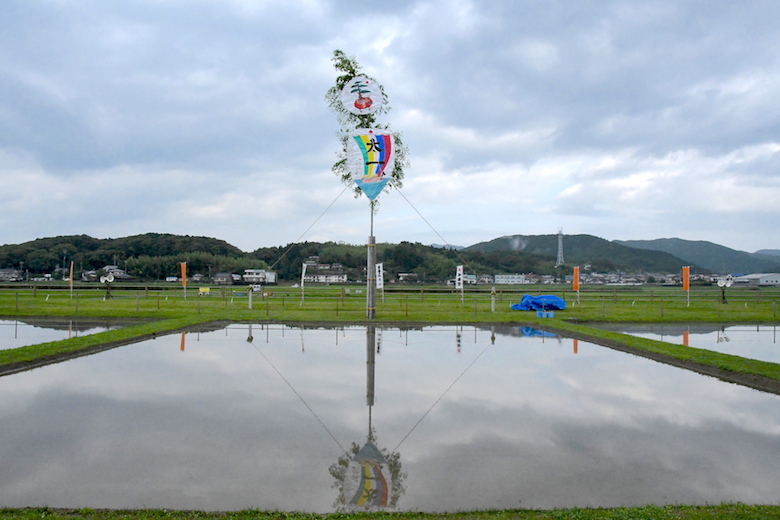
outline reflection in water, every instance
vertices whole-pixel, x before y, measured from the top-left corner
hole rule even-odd
[[[592,324],[597,328],[616,331],[641,337],[680,344],[691,347],[710,350],[768,362],[780,363],[780,350],[777,339],[777,325],[771,324],[743,325],[708,324],[677,324],[673,323],[655,324]]]
[[[0,349],[4,350],[18,348],[48,342],[55,341],[118,329],[142,322],[142,320],[132,319],[125,319],[69,318],[26,317],[21,319],[7,320],[0,319]]]
[[[417,511],[608,506],[649,504],[733,502],[772,503],[780,486],[780,410],[777,397],[580,341],[524,335],[518,326],[440,326],[367,330],[365,326],[288,326],[253,323],[185,333],[166,336],[0,379],[0,500],[5,507],[26,506],[232,510],[249,508],[286,511],[331,512],[334,507],[346,511],[390,508]]]
[[[372,420],[372,413],[375,400],[375,377],[376,353],[381,349],[381,335],[378,342],[375,325],[368,325],[366,329],[366,402],[368,409],[368,426],[367,439],[361,448],[358,443],[353,442],[349,451],[340,457],[337,462],[330,467],[329,471],[336,481],[333,486],[340,492],[333,506],[339,511],[360,510],[379,510],[396,507],[398,500],[405,490],[403,483],[407,475],[401,472],[400,454],[396,451],[390,454],[386,448],[381,450],[376,447],[376,433]]]
[[[557,334],[550,332],[538,329],[533,328],[528,326],[525,326],[520,329],[524,336],[533,337],[554,338],[558,337]]]

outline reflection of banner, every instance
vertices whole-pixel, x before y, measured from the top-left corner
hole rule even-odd
[[[348,476],[344,486],[351,496],[350,504],[367,508],[387,507],[388,503],[390,484],[385,477],[382,470],[387,461],[373,443],[367,442],[359,451],[349,464]]]
[[[376,288],[379,289],[383,289],[384,284],[383,275],[383,263],[378,263],[375,265],[376,271]]]
[[[352,134],[348,140],[347,149],[347,164],[352,178],[370,200],[374,200],[381,192],[389,180],[394,167],[394,143],[392,134],[388,131],[377,129],[358,129],[358,133]]]
[[[690,266],[682,266],[682,291],[689,291],[690,287]]]
[[[455,285],[456,289],[463,289],[464,275],[463,269],[463,265],[458,265],[457,268],[455,281]]]
[[[573,290],[575,291],[579,291],[580,281],[579,267],[577,266],[573,268]]]

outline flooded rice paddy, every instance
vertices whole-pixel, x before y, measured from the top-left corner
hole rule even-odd
[[[396,508],[403,510],[438,511],[491,508],[539,508],[721,502],[776,503],[780,498],[780,398],[585,342],[543,335],[539,331],[509,327],[434,326],[415,329],[348,327],[322,328],[237,324],[222,329],[164,336],[0,379],[0,506],[25,506],[231,510],[249,508],[327,512],[342,509]]]
[[[77,337],[117,329],[138,323],[138,320],[114,319],[77,318],[65,320],[58,318],[32,317],[17,319],[0,319],[0,350],[17,348],[25,346]]]
[[[689,346],[769,362],[780,363],[780,340],[778,326],[774,324],[749,325],[705,324],[598,324],[593,326],[606,330],[610,330],[640,337]]]

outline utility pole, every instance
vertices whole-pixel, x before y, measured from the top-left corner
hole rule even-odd
[[[558,242],[557,257],[555,266],[556,268],[564,265],[563,239],[562,228],[558,228]]]

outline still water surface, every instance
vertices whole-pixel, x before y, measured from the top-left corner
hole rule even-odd
[[[780,340],[778,326],[773,324],[751,325],[681,324],[594,324],[593,327],[629,334],[634,336],[663,341],[769,362],[780,363]]]
[[[568,339],[524,335],[519,328],[431,327],[416,330],[378,329],[373,336],[366,327],[304,328],[255,324],[158,338],[0,379],[0,506],[27,506],[230,510],[250,508],[328,512],[348,505],[356,486],[347,486],[340,502],[340,483],[328,471],[353,444],[364,446],[371,422],[377,450],[400,455],[403,492],[397,500],[398,509],[437,511],[485,508],[535,508],[741,501],[751,503],[777,503],[780,498],[780,398],[591,344]],[[383,477],[392,480],[385,462]]]
[[[117,329],[138,323],[138,320],[111,319],[97,320],[93,318],[75,318],[70,320],[59,318],[24,318],[22,319],[0,319],[0,350],[17,348],[25,346],[77,337]]]

